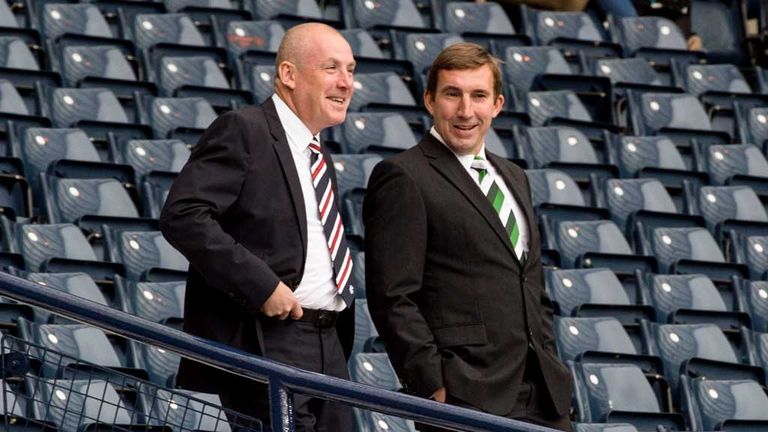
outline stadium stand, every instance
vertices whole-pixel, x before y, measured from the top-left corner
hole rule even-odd
[[[765,53],[749,50],[768,40],[768,5],[747,0],[690,0],[690,29],[702,37],[703,51],[688,51],[685,32],[666,15],[605,19],[588,12],[553,12],[487,2],[428,0],[162,0],[0,0],[0,265],[4,272],[33,282],[53,299],[67,293],[116,313],[125,312],[168,329],[181,329],[187,261],[158,234],[157,219],[170,186],[204,129],[222,112],[265,100],[273,91],[275,53],[286,30],[298,23],[315,20],[334,24],[348,38],[358,60],[354,95],[346,121],[323,136],[337,170],[340,203],[355,262],[356,312],[355,353],[348,364],[353,381],[395,392],[400,386],[372,323],[365,298],[362,203],[369,174],[377,162],[416,145],[431,123],[421,100],[428,66],[442,48],[462,40],[478,42],[503,59],[506,103],[488,138],[487,148],[526,167],[545,249],[547,291],[555,305],[555,341],[577,384],[571,415],[575,431],[716,430],[751,431],[768,429],[768,199],[768,66]],[[4,298],[0,302],[0,350],[5,357],[0,364],[0,401],[6,408],[0,423],[21,426],[20,430],[205,430],[209,431],[270,430],[268,425],[221,410],[219,396],[173,389],[180,357],[159,340],[130,341],[113,335],[106,319],[85,325],[59,315],[43,300],[35,308]],[[357,431],[415,430],[411,421],[358,406],[355,416]],[[745,17],[757,20],[758,34],[750,34]],[[391,406],[422,407],[400,398]]]

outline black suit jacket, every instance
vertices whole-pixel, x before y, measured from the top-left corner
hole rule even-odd
[[[571,376],[555,354],[552,325],[553,309],[544,289],[540,239],[531,204],[529,185],[523,171],[512,163],[486,151],[487,158],[496,167],[525,213],[529,232],[529,255],[523,266],[517,258],[497,213],[452,152],[428,133],[419,145],[377,165],[370,178],[364,204],[366,232],[366,285],[370,312],[394,366],[407,392],[426,397],[442,386],[452,395],[482,410],[499,415],[506,415],[512,410],[522,381],[529,341],[539,361],[552,406],[561,415],[569,411],[572,389]]]
[[[259,310],[281,280],[295,290],[303,276],[307,245],[306,217],[301,187],[287,139],[271,98],[260,106],[245,108],[223,114],[213,122],[193,149],[189,160],[173,184],[160,217],[161,230],[170,243],[187,257],[190,263],[185,302],[184,330],[189,333],[226,344],[252,353],[270,355],[263,352]],[[222,394],[253,394],[246,381],[196,363],[182,361],[177,382],[185,388]],[[347,356],[351,350],[354,326],[353,313],[345,311],[336,326]],[[336,174],[331,170],[333,182]]]

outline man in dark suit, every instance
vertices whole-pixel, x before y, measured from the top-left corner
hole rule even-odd
[[[353,336],[353,314],[349,311],[354,295],[349,280],[352,264],[334,194],[336,177],[330,159],[319,143],[320,130],[343,122],[353,91],[353,72],[355,65],[350,46],[337,31],[325,25],[314,23],[295,26],[285,34],[276,58],[275,94],[260,106],[240,109],[220,116],[202,136],[172,187],[160,218],[161,228],[168,241],[188,258],[190,265],[185,302],[184,331],[301,368],[347,379],[346,357],[350,354]],[[220,394],[224,406],[266,420],[270,419],[266,386],[195,363],[182,360],[177,383],[184,388]],[[297,431],[324,431],[351,430],[351,408],[297,394],[294,399]]]
[[[434,120],[434,126],[417,146],[377,165],[370,178],[363,208],[366,231],[366,281],[369,310],[406,392],[440,401],[570,431],[569,415],[572,387],[570,373],[557,358],[552,331],[553,309],[544,289],[540,239],[530,199],[530,187],[523,171],[512,163],[485,150],[484,140],[493,119],[501,111],[504,101],[498,60],[476,44],[456,44],[443,50],[430,69],[424,102]]]

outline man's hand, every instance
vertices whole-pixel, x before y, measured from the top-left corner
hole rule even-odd
[[[430,399],[434,400],[438,402],[445,403],[446,397],[446,387],[442,387],[437,390],[431,395]]]
[[[280,281],[272,294],[261,307],[261,311],[268,317],[277,317],[281,320],[285,319],[290,315],[292,319],[297,320],[302,317],[303,311],[298,301],[289,287]]]

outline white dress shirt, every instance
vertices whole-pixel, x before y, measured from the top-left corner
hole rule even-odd
[[[299,284],[294,293],[303,308],[341,311],[346,307],[341,297],[336,294],[332,263],[326,238],[320,218],[317,200],[310,173],[310,151],[308,147],[314,136],[306,126],[277,94],[273,94],[272,99],[275,105],[278,116],[285,132],[301,186],[305,208],[307,227],[307,252],[303,275]]]
[[[498,173],[496,167],[488,160],[488,175],[492,176],[498,184],[505,197],[504,201],[510,205],[511,209],[519,228],[519,238],[517,246],[515,249],[518,258],[522,257],[523,252],[529,251],[529,232],[526,219],[521,207],[517,202],[514,196],[502,177]],[[446,145],[444,140],[439,134],[433,126],[429,132],[456,156],[457,159],[480,189],[479,176],[479,172],[471,167],[473,161],[475,156],[479,156],[486,160],[485,147],[484,142],[477,155],[473,154],[461,155],[455,153],[451,148]]]

